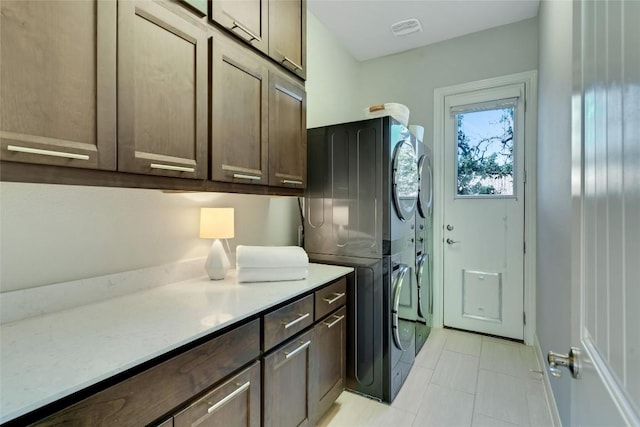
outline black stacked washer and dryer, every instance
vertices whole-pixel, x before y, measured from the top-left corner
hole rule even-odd
[[[394,401],[414,362],[418,305],[415,257],[415,214],[418,196],[418,162],[415,139],[404,125],[389,116],[308,130],[308,183],[305,199],[305,248],[313,262],[355,267],[348,290],[347,388],[387,402]]]

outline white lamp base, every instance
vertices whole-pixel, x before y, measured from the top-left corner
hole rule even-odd
[[[220,280],[225,278],[230,266],[229,260],[222,244],[218,238],[212,244],[209,254],[205,263],[205,269],[208,275],[211,280]]]

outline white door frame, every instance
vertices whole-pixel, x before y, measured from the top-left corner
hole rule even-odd
[[[519,83],[525,83],[525,218],[524,229],[526,249],[524,256],[524,299],[523,304],[526,317],[524,328],[524,340],[526,345],[534,345],[536,315],[535,297],[536,275],[536,206],[537,150],[537,70],[525,72],[435,89],[434,94],[433,150],[434,222],[434,236],[434,304],[433,323],[435,327],[443,327],[443,316],[444,276],[443,272],[444,252],[443,228],[444,212],[444,142],[446,113],[445,108],[445,96]]]

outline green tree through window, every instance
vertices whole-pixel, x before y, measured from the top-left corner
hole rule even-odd
[[[497,195],[508,196],[513,195],[514,111],[515,107],[508,107],[489,110],[471,112],[456,114],[457,138],[458,147],[457,154],[457,195]]]

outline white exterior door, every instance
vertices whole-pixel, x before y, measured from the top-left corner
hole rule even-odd
[[[575,425],[607,426],[640,425],[640,50],[637,43],[640,38],[640,1],[595,2],[574,2],[575,41],[581,73],[576,76],[573,116],[574,122],[572,184],[574,201],[572,291],[573,308],[572,343],[580,353],[581,368],[579,378],[571,382],[571,422]]]
[[[445,123],[443,249],[444,325],[452,327],[522,340],[524,336],[523,313],[524,253],[524,179],[524,143],[524,83],[447,96],[445,100],[446,118]]]

